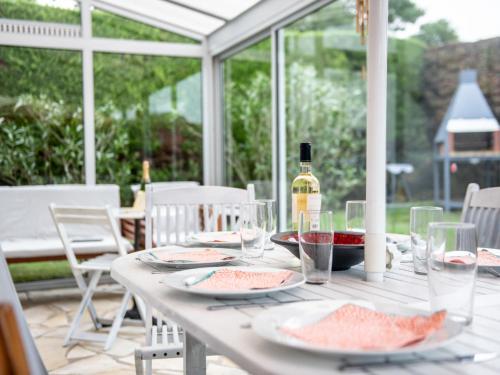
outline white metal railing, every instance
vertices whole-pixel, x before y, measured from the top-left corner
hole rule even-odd
[[[5,33],[22,34],[42,36],[77,38],[81,37],[81,27],[78,25],[55,23],[28,21],[8,19],[0,18],[0,33]]]

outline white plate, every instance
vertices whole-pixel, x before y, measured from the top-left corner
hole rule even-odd
[[[274,288],[254,290],[234,291],[229,291],[202,289],[190,287],[185,285],[185,280],[193,276],[200,277],[214,271],[221,269],[216,267],[207,267],[188,270],[180,271],[168,275],[161,281],[166,285],[177,290],[193,294],[222,298],[231,299],[254,298],[263,296],[272,293],[295,288],[305,283],[305,277],[300,273],[293,271],[291,276],[286,282],[279,286]],[[235,270],[258,272],[272,272],[283,271],[283,269],[264,267],[223,267]]]
[[[154,257],[151,253],[156,254],[164,252],[171,254],[184,253],[188,252],[201,251],[208,249],[205,247],[199,247],[187,248],[176,246],[166,246],[137,254],[141,261],[157,265],[181,269],[188,269],[204,267],[221,266],[239,260],[242,255],[241,251],[232,249],[220,248],[216,250],[223,254],[233,257],[232,259],[213,261],[192,262],[180,261],[165,261]]]
[[[500,272],[500,265],[490,265],[492,266],[484,265],[478,265],[478,270],[482,272],[487,272],[489,268],[491,271],[491,269],[495,271]],[[478,255],[481,250],[486,250],[492,254],[498,257],[500,257],[500,249],[497,249],[480,247],[477,249],[478,253]]]
[[[229,246],[232,247],[241,246],[241,240],[239,236],[240,235],[238,231],[220,231],[218,232],[203,232],[192,235],[189,240],[197,243],[204,246],[215,247],[225,247]],[[229,241],[224,238],[229,235],[233,234],[234,232],[238,236],[238,240]],[[213,242],[215,241],[222,241],[220,242]]]
[[[413,345],[395,350],[386,351],[376,350],[346,350],[322,347],[305,342],[281,332],[280,327],[298,328],[318,321],[343,305],[349,303],[355,304],[389,314],[406,315],[428,315],[428,312],[421,310],[398,305],[373,303],[366,301],[315,301],[290,304],[272,308],[261,313],[253,319],[252,328],[261,337],[275,343],[289,347],[317,353],[336,356],[355,355],[393,355],[426,351],[438,348],[451,342],[462,332],[463,328],[459,323],[446,319],[442,328],[423,341]]]

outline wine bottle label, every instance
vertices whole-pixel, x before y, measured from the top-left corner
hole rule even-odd
[[[298,229],[298,218],[301,211],[316,210],[321,210],[321,194],[296,193],[292,195],[292,225],[293,229]]]
[[[307,197],[307,209],[310,210],[314,210],[318,211],[321,210],[321,194],[308,194]]]

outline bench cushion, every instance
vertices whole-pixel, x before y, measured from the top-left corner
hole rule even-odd
[[[58,237],[41,239],[37,238],[21,238],[2,241],[1,246],[5,256],[7,259],[20,258],[28,258],[59,256],[64,256],[65,252],[61,241]],[[117,250],[113,238],[109,237],[101,237],[98,241],[96,236],[94,240],[86,242],[73,242],[76,254],[94,254],[106,252],[116,252]],[[132,250],[132,247],[126,239],[123,239],[128,251]]]

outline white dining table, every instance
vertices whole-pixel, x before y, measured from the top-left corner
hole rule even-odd
[[[428,308],[428,293],[426,276],[414,274],[412,265],[404,262],[398,269],[386,272],[383,283],[369,283],[364,281],[363,265],[359,265],[345,271],[333,272],[330,283],[322,285],[307,284],[292,290],[271,295],[267,297],[247,300],[226,300],[190,295],[169,288],[160,282],[166,275],[158,273],[148,265],[138,261],[137,252],[115,260],[112,266],[111,276],[118,282],[143,299],[152,307],[182,326],[184,330],[184,373],[191,375],[204,374],[206,369],[206,349],[227,357],[249,373],[257,375],[332,374],[338,373],[359,374],[472,374],[477,375],[500,374],[500,358],[480,363],[441,362],[439,359],[485,352],[500,352],[500,278],[487,274],[478,276],[476,286],[474,322],[452,343],[441,349],[418,354],[410,354],[403,357],[384,356],[375,358],[376,361],[392,363],[384,366],[363,366],[343,372],[339,366],[346,364],[362,364],[366,361],[372,362],[374,358],[335,357],[323,356],[280,346],[262,339],[253,332],[251,326],[252,318],[264,310],[288,301],[331,300],[360,300],[408,305],[413,307]],[[277,246],[274,250],[266,251],[262,259],[250,261],[255,265],[300,270],[300,262],[285,249]],[[395,362],[414,358],[421,360],[420,363],[407,364]],[[165,267],[165,273],[176,271]],[[427,362],[434,358],[436,362]]]

